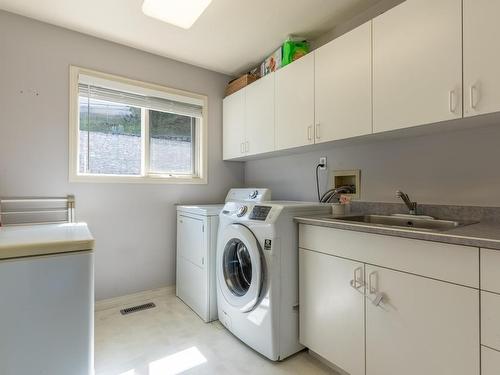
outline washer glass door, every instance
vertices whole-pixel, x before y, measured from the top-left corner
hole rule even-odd
[[[252,310],[257,303],[260,296],[262,284],[262,257],[259,244],[252,232],[245,226],[238,224],[231,224],[224,229],[221,240],[224,247],[219,249],[217,263],[218,263],[217,270],[220,288],[225,298],[228,303],[244,312]]]
[[[250,287],[252,279],[252,264],[250,254],[245,244],[239,238],[232,238],[226,245],[223,255],[223,268],[224,278],[229,290],[235,295],[239,297],[244,296],[248,291]]]

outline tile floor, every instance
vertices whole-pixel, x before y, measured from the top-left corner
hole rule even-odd
[[[125,316],[120,315],[118,308],[95,312],[95,359],[96,375],[157,375],[180,374],[257,374],[261,375],[274,374],[336,374],[304,351],[297,354],[280,363],[274,363],[261,356],[242,343],[217,322],[206,324],[180,300],[173,294],[151,300],[158,306],[154,309],[138,312]]]

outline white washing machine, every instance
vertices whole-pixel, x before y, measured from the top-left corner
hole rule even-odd
[[[331,205],[305,202],[272,201],[259,203],[245,202],[227,202],[220,215],[216,262],[218,315],[221,323],[237,337],[258,352],[272,360],[282,360],[304,348],[299,344],[298,293],[298,226],[293,220],[294,216],[302,215],[327,214],[331,213]]]
[[[177,205],[177,248],[176,271],[176,295],[183,301],[206,322],[217,320],[215,260],[219,214],[224,205]],[[271,199],[271,193],[269,189],[251,189],[232,189],[227,193],[226,201],[257,202]]]

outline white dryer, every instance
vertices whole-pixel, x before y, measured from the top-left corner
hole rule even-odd
[[[176,271],[176,295],[182,300],[206,322],[217,320],[215,260],[219,214],[224,205],[177,205],[177,248]],[[271,193],[269,189],[262,189],[246,188],[244,189],[232,189],[227,193],[226,201],[257,202],[271,199]]]
[[[255,350],[272,360],[282,360],[304,348],[299,344],[298,293],[298,226],[293,220],[294,216],[302,215],[327,214],[331,213],[331,205],[305,202],[271,201],[258,203],[246,202],[227,202],[220,215],[216,262],[218,315],[221,323],[237,337]]]

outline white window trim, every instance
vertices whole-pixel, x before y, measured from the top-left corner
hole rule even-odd
[[[171,88],[155,84],[130,79],[71,65],[69,71],[70,76],[69,99],[69,182],[108,183],[149,183],[172,184],[207,184],[208,160],[207,146],[208,142],[208,96]],[[197,176],[151,174],[142,176],[132,176],[101,174],[83,174],[79,173],[79,103],[79,96],[78,87],[80,74],[111,80],[121,83],[181,96],[197,99],[203,102],[202,118],[195,134],[195,153],[197,169]],[[148,140],[143,134],[143,148]],[[147,163],[147,158],[141,162]]]

